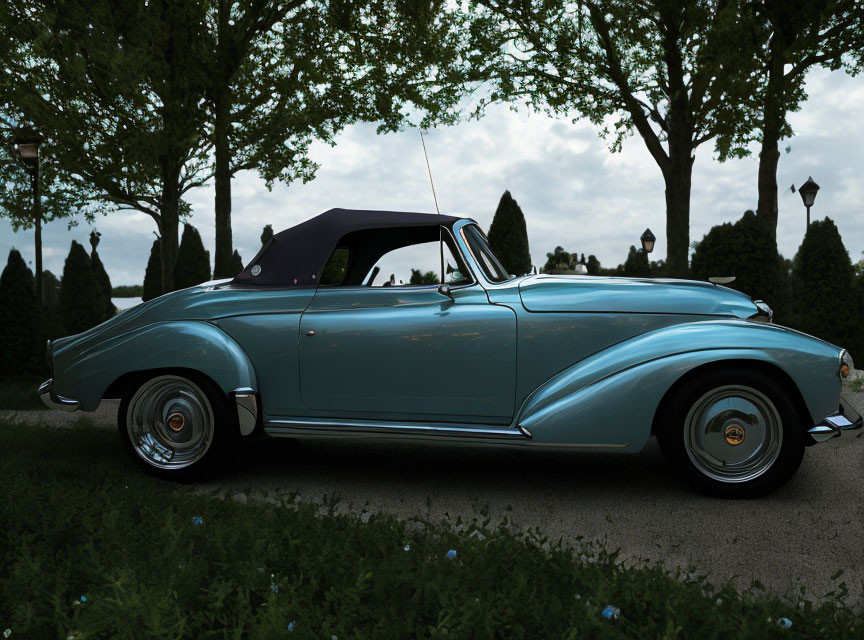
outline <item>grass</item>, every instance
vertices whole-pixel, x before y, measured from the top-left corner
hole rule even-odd
[[[859,638],[864,619],[839,596],[833,604],[790,603],[770,594],[735,591],[731,586],[715,589],[691,573],[670,574],[657,567],[624,569],[613,554],[601,553],[594,563],[535,532],[519,536],[506,529],[489,530],[483,522],[470,523],[462,532],[444,523],[413,527],[393,517],[374,515],[366,522],[355,516],[337,514],[333,503],[315,505],[296,502],[282,508],[252,502],[244,504],[196,495],[189,489],[154,480],[140,473],[122,452],[116,434],[79,423],[71,429],[37,429],[0,421],[0,630],[11,629],[11,638],[136,638],[335,638],[339,640],[378,638]],[[602,612],[608,604],[621,609],[619,618],[605,619]],[[784,631],[775,621],[790,617],[794,626]],[[445,557],[450,548],[458,553],[452,560]]]
[[[45,377],[30,377],[21,379],[5,380],[0,381],[0,410],[20,410],[47,409],[41,400],[37,392],[39,385],[44,381]]]
[[[851,390],[859,393],[864,391],[864,377],[857,377],[847,384]]]

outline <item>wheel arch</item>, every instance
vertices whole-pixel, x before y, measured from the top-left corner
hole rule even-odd
[[[725,369],[742,368],[768,375],[781,384],[788,393],[804,429],[808,428],[811,417],[802,393],[790,375],[779,366],[774,363],[762,360],[742,358],[734,358],[703,363],[690,369],[684,373],[671,385],[663,396],[655,411],[651,426],[651,435],[656,435],[659,423],[663,420],[671,400],[676,396],[680,389],[694,379],[707,373]]]

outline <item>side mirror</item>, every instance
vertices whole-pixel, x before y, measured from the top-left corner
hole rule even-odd
[[[438,293],[439,293],[452,299],[451,291],[449,286],[446,284],[440,284],[437,289]]]

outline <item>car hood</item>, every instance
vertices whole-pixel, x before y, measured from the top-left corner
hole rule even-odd
[[[519,292],[523,306],[531,312],[647,313],[701,315],[747,318],[757,313],[757,307],[747,295],[729,288],[699,281],[668,279],[652,279],[561,275],[543,275],[528,277],[519,283]]]

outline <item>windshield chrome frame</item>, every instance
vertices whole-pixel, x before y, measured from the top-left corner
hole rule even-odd
[[[481,283],[485,289],[493,289],[501,287],[508,287],[522,276],[515,276],[511,275],[508,279],[498,282],[493,281],[488,278],[484,270],[471,249],[464,232],[465,226],[475,225],[482,231],[476,221],[469,218],[465,218],[455,222],[452,226],[455,235],[457,243],[464,258],[473,272],[476,280]]]

